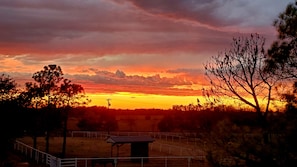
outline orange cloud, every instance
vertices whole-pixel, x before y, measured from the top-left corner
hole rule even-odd
[[[180,96],[189,95],[201,95],[201,89],[197,90],[195,85],[197,84],[197,78],[195,79],[188,77],[187,79],[185,75],[177,75],[174,77],[169,78],[167,77],[162,77],[159,75],[148,76],[134,75],[128,75],[123,72],[124,71],[118,70],[115,72],[104,71],[100,71],[96,70],[94,75],[74,75],[70,76],[76,81],[83,84],[90,93],[100,92],[101,93],[131,92],[138,93],[154,94],[165,95],[176,95]]]
[[[285,7],[287,2],[281,0],[271,4],[269,0],[253,1],[245,1],[241,0],[234,2],[214,0],[205,1],[177,0],[92,0],[85,1],[77,0],[63,0],[59,1],[45,0],[41,1],[23,0],[0,2],[0,72],[7,73],[21,82],[32,81],[31,75],[35,72],[40,70],[44,65],[56,64],[61,66],[66,76],[75,82],[83,85],[88,93],[110,93],[125,92],[177,96],[201,95],[201,88],[207,86],[203,76],[203,63],[218,52],[228,48],[232,37],[241,36],[255,32],[259,33],[265,37],[268,47],[275,37],[275,32],[272,26],[273,20]]]

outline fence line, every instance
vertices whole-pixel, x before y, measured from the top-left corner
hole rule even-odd
[[[140,167],[152,167],[150,166],[166,167],[170,166],[171,167],[179,167],[183,166],[188,167],[201,167],[206,166],[206,164],[200,162],[199,158],[192,156],[165,156],[161,157],[122,157],[100,158],[67,158],[59,159],[57,166],[58,167],[85,167],[96,166],[96,164],[103,165],[113,164],[114,167]]]
[[[128,132],[118,131],[109,131],[111,132],[103,131],[69,131],[71,135],[79,134],[83,134],[86,137],[91,134],[100,136],[101,134],[108,135],[128,136],[138,136],[143,135],[160,136],[175,136],[180,137],[178,136],[191,137],[196,137],[196,133],[186,132],[132,132],[126,131]],[[91,136],[89,137],[93,137],[95,136]]]
[[[182,166],[193,167],[200,167],[205,166],[205,163],[201,163],[201,156],[174,156],[152,157],[122,157],[100,158],[58,158],[49,154],[36,149],[19,141],[15,141],[14,148],[17,151],[21,153],[29,159],[39,164],[44,164],[50,167],[86,167],[95,166],[94,163],[99,163],[104,164],[109,163],[113,163],[114,167],[137,166],[145,167],[156,166],[162,167],[162,166],[166,167],[170,166],[171,167],[178,167]]]
[[[49,154],[34,148],[19,141],[15,141],[14,146],[14,150],[15,150],[24,155],[29,159],[34,161],[35,163],[40,164],[45,164],[51,167],[55,167],[57,166],[57,162],[58,158]]]
[[[172,132],[122,132],[114,131],[110,132],[102,131],[69,131],[69,135],[72,137],[79,137],[98,138],[106,138],[106,137],[111,135],[120,136],[144,136],[144,135],[153,137],[154,138],[169,140],[179,140],[179,141],[187,139],[193,139],[198,138],[197,137],[196,133],[184,132],[186,133]]]
[[[107,139],[109,135],[110,137],[111,135],[120,136],[142,136],[140,135],[146,136],[150,136],[154,138],[155,139],[165,140],[167,142],[178,142],[193,146],[199,146],[204,145],[204,143],[201,139],[196,136],[196,133],[192,133],[188,132],[187,133],[169,132],[110,132],[108,133],[104,131],[70,131],[68,136],[75,137],[79,137],[94,138]]]

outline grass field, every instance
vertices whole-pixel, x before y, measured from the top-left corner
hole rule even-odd
[[[111,144],[106,142],[104,138],[96,138],[74,137],[67,137],[66,158],[103,158],[107,158],[111,157]],[[166,148],[162,148],[163,151],[160,151],[158,145],[170,145],[178,147],[179,143],[170,141],[161,140],[158,139],[149,145],[155,144],[155,147],[149,147],[149,163],[146,163],[145,167],[161,167],[166,166],[177,167],[188,166],[189,164],[187,156],[190,156],[190,154],[186,154],[181,156],[179,150],[172,149],[170,152],[166,151],[165,152]],[[130,155],[130,144],[125,144],[119,147],[119,157],[122,158],[117,161],[121,164],[119,166],[123,167],[125,166],[129,167],[140,166],[139,161],[136,163],[131,162]],[[63,137],[50,137],[50,144],[49,153],[52,155],[57,156],[61,153],[62,149],[62,145]],[[192,159],[190,167],[208,167],[208,163],[203,162],[199,159]],[[37,141],[37,148],[42,151],[45,151],[45,137],[39,137]],[[33,141],[31,137],[25,137],[17,139],[24,143],[33,146]],[[85,163],[89,164],[88,167],[91,163],[91,160],[78,161],[82,164],[79,166],[85,166]],[[117,150],[115,146],[113,149],[113,157],[116,157]],[[179,146],[185,148],[191,147],[191,145],[185,144]],[[177,158],[172,158],[166,159],[163,157],[170,157],[173,156]],[[198,148],[197,144],[196,146],[192,146],[193,150],[194,149]],[[127,157],[127,159],[124,158]]]
[[[111,144],[106,142],[104,139],[96,138],[73,137],[68,137],[67,139],[66,152],[66,157],[78,157],[82,158],[95,157],[110,157],[111,155]],[[51,137],[50,140],[50,146],[49,153],[53,155],[58,155],[61,153],[62,147],[62,142],[63,138],[61,137]],[[125,144],[119,147],[119,156],[122,157],[129,157],[130,155],[130,144]],[[42,151],[45,151],[45,138],[40,136],[37,140],[37,148]],[[152,156],[167,156],[170,154],[159,152],[161,151],[155,150],[149,150],[149,155]],[[32,146],[33,145],[33,141],[31,137],[24,137],[17,140],[24,142],[24,143]],[[117,150],[115,146],[112,151],[113,151],[113,156],[116,156]]]

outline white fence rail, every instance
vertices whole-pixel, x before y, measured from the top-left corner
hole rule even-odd
[[[19,141],[15,141],[14,148],[17,151],[21,153],[31,161],[40,164],[44,164],[50,167],[94,167],[97,165],[103,165],[118,167],[177,167],[200,167],[207,166],[206,163],[202,162],[202,156],[181,156],[147,157],[122,157],[100,158],[58,158],[56,157],[36,149]]]
[[[150,136],[156,139],[160,139],[168,141],[177,142],[181,142],[195,144],[195,145],[199,143],[200,139],[198,138],[196,133],[184,132],[186,133],[170,132],[118,132],[94,131],[70,131],[69,134],[69,136],[74,137],[80,137],[95,138],[99,138],[104,139],[111,135],[118,136]]]
[[[58,158],[47,153],[41,151],[23,143],[19,141],[15,141],[14,146],[15,151],[17,151],[22,154],[26,156],[25,157],[32,161],[33,161],[38,164],[45,164],[51,167],[57,167],[57,164]]]
[[[110,166],[119,167],[202,167],[207,165],[203,163],[202,163],[195,157],[191,157],[187,156],[183,157],[179,156],[174,156],[170,157],[125,157],[103,158],[78,158],[60,159],[61,163],[61,167],[87,167],[104,166],[104,165],[108,167]]]
[[[180,133],[182,132],[123,132],[113,131],[109,132],[103,131],[69,131],[70,135],[73,137],[79,136],[80,137],[105,137],[109,135],[124,136],[137,136],[148,135],[157,138],[172,138],[172,137],[176,138],[191,137],[195,138],[197,134],[196,133],[186,132]]]

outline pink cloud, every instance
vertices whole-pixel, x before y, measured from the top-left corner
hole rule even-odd
[[[119,92],[123,92],[146,93],[150,94],[181,95],[197,95],[201,92],[190,88],[175,88],[181,86],[185,86],[190,87],[197,82],[196,81],[181,75],[177,75],[174,77],[168,78],[170,77],[162,77],[158,74],[150,76],[132,75],[127,75],[124,71],[118,70],[115,72],[104,71],[100,71],[95,69],[89,69],[94,71],[97,75],[74,75],[68,76],[79,83],[84,83],[84,84],[90,92],[112,93]]]
[[[195,84],[204,84],[201,71],[202,63],[219,52],[229,48],[232,37],[244,35],[256,32],[261,33],[267,40],[267,47],[275,37],[275,31],[271,25],[274,19],[285,7],[288,2],[273,0],[273,4],[270,0],[249,1],[243,0],[234,1],[226,0],[203,0],[199,1],[181,0],[92,0],[85,1],[77,0],[63,0],[59,1],[45,0],[41,1],[29,0],[3,0],[0,4],[0,60],[7,63],[0,66],[1,71],[10,71],[19,79],[29,72],[33,73],[49,63],[54,63],[60,65],[68,75],[79,81],[88,85],[90,91],[101,91],[105,92],[126,91],[165,94],[195,94],[200,92],[190,88]],[[140,72],[146,72],[152,75],[141,76]],[[117,69],[123,69],[123,71],[111,72]],[[172,77],[162,77],[168,73]],[[129,72],[138,73],[135,75],[129,74]]]

